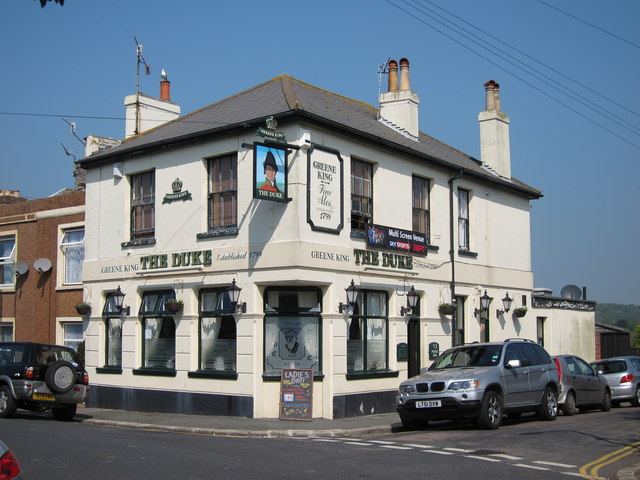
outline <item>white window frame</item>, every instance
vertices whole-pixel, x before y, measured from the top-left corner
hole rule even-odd
[[[1,337],[0,336],[0,341],[15,341],[15,323],[12,321],[7,321],[3,319],[0,323],[0,329],[5,328],[10,328],[11,334],[10,338],[8,340]]]
[[[0,288],[14,288],[15,284],[15,271],[17,243],[17,232],[13,232],[9,234],[5,234],[3,231],[1,236],[0,234],[0,241],[13,240],[13,246],[11,250],[8,255],[0,256],[0,264],[10,272],[10,276],[12,281],[9,283],[3,283],[3,277],[0,277]]]
[[[61,345],[70,346],[77,351],[77,348],[73,346],[66,343],[67,341],[75,343],[80,343],[84,340],[84,336],[83,325],[81,321],[71,321],[65,320],[59,322],[60,326],[60,333]],[[65,328],[68,324],[69,325],[79,326],[81,330],[82,334],[81,339],[75,338],[67,338],[67,332]]]
[[[59,269],[62,270],[61,281],[62,285],[82,285],[82,264],[84,261],[84,248],[86,233],[84,225],[78,225],[71,227],[61,228],[59,245],[62,256],[59,265],[63,268]],[[69,274],[67,250],[71,247],[78,247],[82,246],[82,261],[80,264],[79,281],[69,281]],[[69,232],[75,232],[81,230],[83,233],[82,240],[77,242],[65,242],[65,238]]]

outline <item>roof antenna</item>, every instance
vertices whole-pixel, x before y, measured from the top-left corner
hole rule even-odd
[[[379,64],[378,67],[378,118],[380,118],[380,102],[381,88],[383,75],[388,75],[388,73],[389,69],[388,69],[391,58],[389,57],[385,63],[383,64]]]
[[[140,81],[140,66],[142,63],[145,67],[145,71],[146,75],[150,75],[151,71],[151,68],[144,58],[142,52],[143,50],[143,46],[139,44],[136,37],[134,35],[134,40],[136,44],[137,50],[137,56],[136,79],[136,106],[135,113],[136,113],[134,134],[136,135],[139,133],[140,113],[140,104],[139,97],[140,91],[139,87]]]
[[[71,151],[67,149],[63,143],[61,141],[61,145],[64,150],[66,155],[72,157],[74,161],[74,164],[76,161],[76,157]]]
[[[70,127],[72,133],[78,140],[84,146],[86,146],[86,142],[82,139],[76,134],[76,129],[77,125],[76,122],[70,122],[67,120],[63,118],[63,122],[64,120]]]

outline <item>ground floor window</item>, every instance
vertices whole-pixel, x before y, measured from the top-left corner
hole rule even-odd
[[[452,329],[453,339],[452,346],[460,345],[464,344],[465,340],[465,297],[458,296],[456,299],[456,309],[455,314],[453,318],[453,327]]]
[[[77,351],[78,349],[78,345],[82,342],[83,338],[83,327],[81,322],[62,322],[63,336],[63,344],[64,346],[72,348]]]
[[[236,364],[237,336],[236,321],[234,317],[234,311],[227,288],[223,289],[208,289],[200,291],[199,304],[200,315],[199,324],[199,370],[206,372],[235,372],[237,368]]]
[[[354,306],[352,314],[349,319],[347,338],[347,372],[366,372],[387,370],[388,366],[387,360],[388,354],[388,321],[387,312],[388,294],[384,292],[362,290],[358,292],[357,302]]]
[[[542,346],[544,347],[544,339],[545,341],[544,332],[544,328],[545,318],[543,317],[537,317],[536,323],[537,327],[537,343]]]
[[[107,295],[104,308],[102,313],[104,318],[106,335],[105,336],[105,367],[112,367],[121,368],[122,364],[122,328],[123,320],[120,309],[116,306],[114,292]]]
[[[302,288],[270,287],[265,290],[264,351],[264,376],[276,376],[280,377],[282,368],[293,368],[312,369],[316,375],[321,373],[320,355],[321,335],[321,291],[316,288]]]
[[[143,368],[175,369],[175,350],[176,328],[175,322],[170,312],[165,309],[165,302],[170,299],[175,298],[173,291],[163,291],[147,292],[143,294],[141,309],[139,313],[142,318],[143,342]]]
[[[0,323],[0,342],[9,342],[13,341],[13,324],[9,323]]]

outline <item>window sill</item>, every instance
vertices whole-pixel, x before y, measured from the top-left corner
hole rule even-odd
[[[122,248],[134,247],[143,246],[149,246],[157,244],[155,238],[152,239],[145,239],[135,240],[127,242],[122,242],[121,245]]]
[[[262,378],[264,382],[280,382],[281,380],[281,376],[279,375],[272,375],[264,374],[263,373]],[[314,374],[314,376],[313,380],[315,381],[322,382],[324,378],[324,374]]]
[[[354,371],[346,373],[346,380],[356,380],[378,378],[390,378],[399,377],[399,371],[381,370],[377,370],[375,371],[360,371],[356,372]]]
[[[467,250],[463,250],[459,249],[458,251],[458,255],[461,256],[473,258],[477,258],[478,257],[478,253]]]
[[[196,238],[199,239],[213,238],[227,236],[234,236],[238,235],[239,231],[237,227],[231,227],[227,228],[223,228],[203,233],[196,234]]]
[[[439,251],[439,247],[434,245],[427,245],[427,250],[433,252],[437,252]]]
[[[214,371],[199,370],[188,372],[188,378],[201,378],[218,379],[237,380],[239,374],[235,371]]]
[[[120,367],[110,366],[106,366],[104,367],[97,367],[96,369],[96,373],[99,374],[122,374],[122,368]]]
[[[131,372],[135,375],[158,376],[170,377],[174,377],[178,374],[175,369],[155,367],[143,367],[139,369],[135,369]]]
[[[368,239],[368,235],[366,231],[358,230],[352,230],[350,233],[351,238]]]

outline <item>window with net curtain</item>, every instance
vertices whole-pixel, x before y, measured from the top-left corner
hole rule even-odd
[[[352,314],[349,318],[347,336],[347,372],[371,372],[388,370],[388,321],[387,310],[388,296],[386,292],[376,291],[360,290]]]
[[[105,366],[120,368],[122,365],[122,328],[123,320],[120,311],[116,305],[115,300],[115,293],[110,293],[106,298],[103,313],[106,333],[105,338]]]
[[[372,223],[373,201],[372,187],[373,169],[373,164],[353,159],[351,161],[351,230],[359,232],[366,232],[367,228],[367,224]]]
[[[280,376],[282,368],[289,368],[312,369],[315,375],[321,374],[320,350],[321,340],[321,292],[319,288],[279,287],[268,287],[265,291],[264,350],[264,375],[269,376]]]
[[[175,369],[175,354],[176,326],[173,316],[165,309],[164,305],[167,300],[175,298],[173,290],[147,292],[143,293],[141,308],[139,314],[142,318],[143,330],[143,368]]]
[[[470,249],[469,234],[469,191],[462,189],[458,189],[458,235],[459,249],[468,251]]]
[[[233,308],[229,294],[228,289],[206,289],[201,291],[199,296],[200,322],[199,332],[200,350],[199,370],[207,372],[235,372],[237,368],[236,356],[237,348],[237,331]]]
[[[84,241],[85,235],[84,228],[65,229],[60,246],[64,256],[64,283],[65,285],[82,283],[82,265],[84,258]]]
[[[13,285],[15,281],[15,236],[9,236],[7,237],[0,237],[0,285]]]

